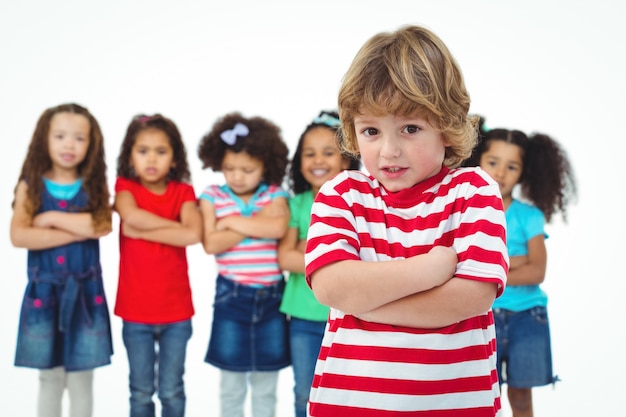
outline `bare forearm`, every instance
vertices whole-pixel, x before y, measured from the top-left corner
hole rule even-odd
[[[343,261],[328,265],[315,272],[312,277],[312,288],[318,300],[323,304],[333,307],[350,314],[356,314],[370,311],[387,304],[413,294],[428,290],[445,282],[451,278],[455,271],[457,260],[456,255],[451,248],[432,248],[430,253],[399,260],[373,262],[357,261]]]
[[[457,278],[453,278],[442,285],[427,291],[421,292],[387,304],[368,312],[355,315],[364,320],[394,325],[418,328],[438,328],[447,326],[469,318],[483,314],[490,309],[494,301],[497,289],[496,284]]]
[[[126,210],[123,214],[119,213],[123,222],[131,227],[138,230],[147,231],[156,229],[180,226],[180,223],[174,220],[167,219],[145,210],[139,208],[135,208],[131,210]]]
[[[280,268],[284,270],[296,273],[305,273],[305,268],[304,253],[297,249],[288,249],[280,250],[279,248],[279,256],[278,256]]]
[[[222,231],[213,231],[209,233],[205,232],[203,239],[203,245],[204,249],[207,254],[215,254],[225,252],[246,238],[246,236],[231,230],[224,230]]]
[[[17,233],[11,233],[11,239],[13,246],[33,250],[43,250],[65,245],[78,241],[84,240],[86,238],[58,229],[29,227],[22,229]]]
[[[37,227],[58,229],[66,232],[86,238],[96,239],[110,233],[111,228],[96,230],[94,227],[93,218],[91,213],[73,213],[57,211],[47,211],[34,217],[33,221],[33,225]]]
[[[272,217],[258,216],[252,217],[232,216],[223,219],[218,222],[218,229],[229,229],[247,236],[258,238],[279,239],[283,237],[287,230],[288,217]]]
[[[511,268],[508,275],[507,282],[507,286],[537,285],[543,283],[545,276],[545,269],[540,266],[530,264],[526,264],[515,269]]]
[[[198,233],[192,229],[184,227],[180,225],[172,227],[168,227],[156,229],[146,230],[135,229],[127,225],[123,225],[123,233],[127,236],[170,245],[182,247],[192,245],[200,242],[200,237]]]

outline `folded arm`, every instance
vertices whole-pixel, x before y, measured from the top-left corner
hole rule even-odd
[[[201,241],[201,216],[195,201],[188,201],[182,204],[179,221],[164,218],[148,211],[138,207],[131,193],[123,190],[116,195],[115,206],[122,220],[122,233],[128,237],[147,240],[180,247],[192,245]]]
[[[13,213],[10,225],[10,235],[12,244],[17,247],[33,250],[47,249],[91,238],[96,238],[109,232],[96,233],[93,228],[91,213],[74,213],[46,212],[33,217],[27,212],[26,203],[28,199],[27,192],[28,186],[22,181],[17,186]],[[66,213],[68,216],[59,216]]]
[[[279,239],[285,234],[289,219],[289,211],[286,199],[281,197],[275,199],[252,217],[246,217],[234,215],[219,219],[216,216],[213,204],[209,200],[201,199],[200,204],[203,220],[203,246],[206,253],[211,254],[221,253],[231,248],[248,237],[263,238],[272,238]]]
[[[452,277],[456,269],[457,261],[457,255],[453,249],[441,246],[433,247],[427,254],[419,255],[404,259],[376,262],[371,262],[356,260],[348,260],[336,262],[325,266],[316,271],[311,277],[311,285],[317,299],[321,303],[350,314],[358,314],[368,312],[413,294],[429,290],[444,283]]]
[[[491,308],[497,292],[497,284],[454,277],[442,285],[423,292],[417,293],[389,303],[378,308],[355,316],[364,320],[387,324],[419,328],[437,328],[444,327],[469,318],[483,314]]]
[[[543,235],[538,235],[528,241],[528,254],[524,256],[516,256],[510,258],[510,266],[507,281],[507,285],[511,286],[522,285],[536,285],[540,284],[544,281],[547,264],[547,252],[545,244],[545,239]]]
[[[286,234],[280,241],[278,247],[278,259],[280,267],[283,270],[299,273],[305,273],[305,266],[304,253],[306,240],[298,240],[298,228],[289,228]]]
[[[289,220],[289,210],[286,198],[280,197],[273,200],[258,213],[251,217],[237,216],[229,216],[218,220],[216,224],[216,229],[220,230],[224,230],[228,229],[249,237],[258,238],[279,239],[283,237],[286,233]]]

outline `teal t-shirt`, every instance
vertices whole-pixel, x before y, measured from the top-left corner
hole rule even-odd
[[[307,284],[304,274],[289,272],[286,285],[280,309],[281,312],[300,319],[314,321],[326,321],[329,313],[329,307],[320,304],[315,297],[313,292]],[[296,195],[289,200],[290,214],[289,228],[294,228],[298,229],[298,236],[299,240],[306,239],[310,223],[311,209],[314,198],[310,190]]]
[[[82,185],[82,179],[78,178],[75,182],[68,184],[61,184],[50,180],[44,177],[43,180],[45,186],[48,192],[55,198],[62,200],[70,200],[77,194],[80,189]]]
[[[507,233],[507,247],[510,257],[528,255],[528,241],[533,238],[541,234],[548,237],[544,230],[545,218],[542,212],[534,206],[514,199],[511,204],[505,212]],[[522,311],[534,307],[541,306],[546,307],[548,302],[547,294],[541,289],[539,285],[529,285],[527,286],[506,286],[504,293],[494,301],[493,308],[501,308],[513,311]]]

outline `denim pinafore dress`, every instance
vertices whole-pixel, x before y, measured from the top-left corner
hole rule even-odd
[[[44,369],[62,366],[68,371],[87,370],[110,364],[113,351],[109,313],[103,286],[100,259],[99,240],[89,239],[45,250],[29,250],[28,255],[28,281],[22,303],[15,356],[15,366]],[[57,199],[44,187],[41,212],[52,210],[74,212],[87,205],[87,195],[82,186],[75,196],[67,200]]]

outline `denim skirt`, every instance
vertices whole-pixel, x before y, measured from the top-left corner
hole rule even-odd
[[[239,284],[218,275],[216,283],[212,329],[205,361],[221,369],[238,372],[257,371],[275,371],[290,365],[290,358],[288,338],[288,323],[285,315],[279,311],[285,284],[282,280],[270,286],[254,287]]]
[[[496,327],[497,353],[498,360],[497,369],[500,383],[505,383],[514,388],[531,388],[555,383],[559,378],[553,374],[550,332],[547,308],[542,306],[537,306],[526,310],[517,312],[499,308],[494,309],[494,319]]]
[[[94,266],[84,273],[76,274],[59,275],[42,272],[35,268],[29,269],[29,281],[22,301],[14,366],[46,369],[62,366],[68,371],[83,371],[110,364],[113,351],[109,315],[99,266]]]

